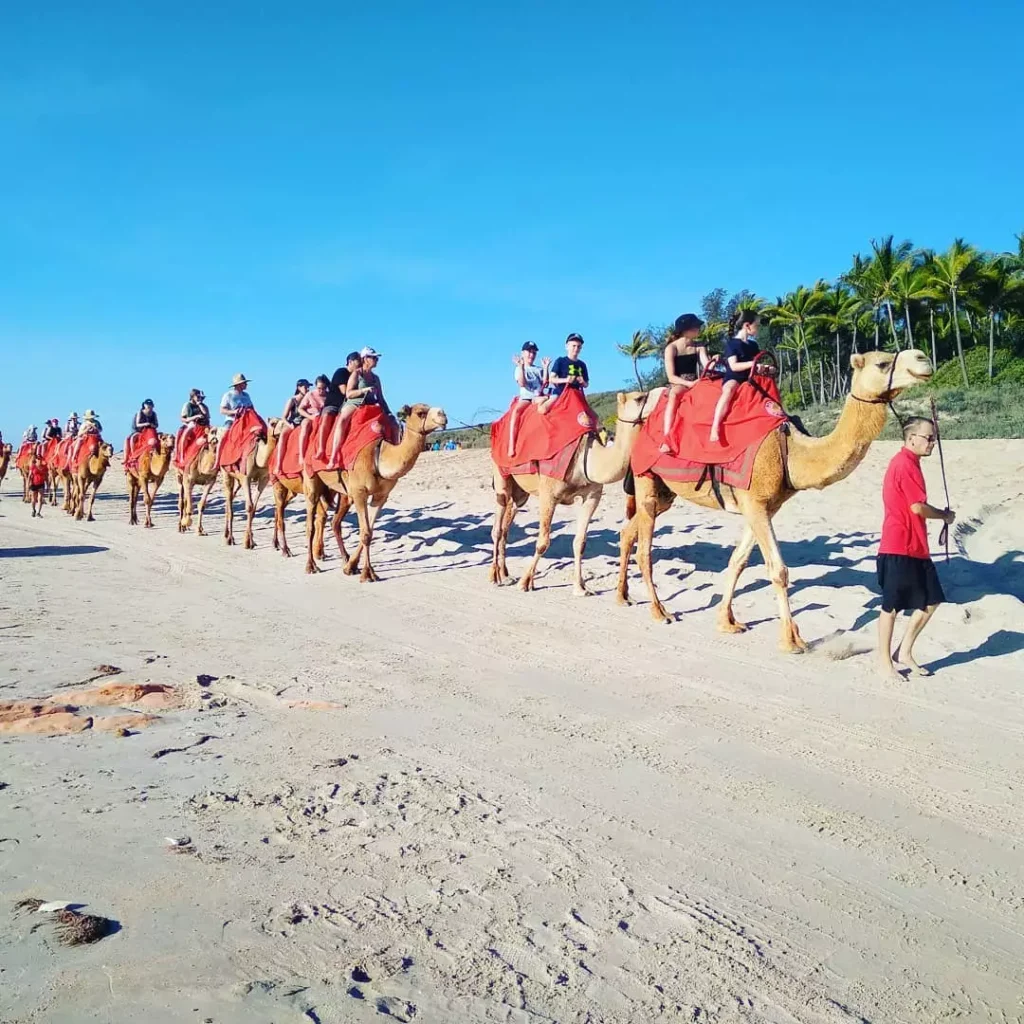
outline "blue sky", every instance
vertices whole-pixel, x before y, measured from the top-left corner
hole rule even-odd
[[[568,331],[582,332],[594,388],[620,387],[630,368],[613,346],[644,325],[670,321],[716,285],[770,295],[840,272],[871,237],[888,234],[941,248],[959,234],[986,248],[1007,249],[1023,226],[1022,5],[867,1],[852,14],[821,4],[519,3],[502,8],[466,3],[96,3],[3,4],[0,12],[0,427],[9,439],[29,423],[94,406],[118,440],[141,399],[152,396],[168,427],[193,384],[218,397],[237,369],[254,379],[251,393],[261,412],[278,415],[296,377],[332,371],[349,349],[369,342],[386,354],[379,368],[390,400],[442,403],[455,421],[505,406],[512,396],[511,356],[528,337],[556,356]]]

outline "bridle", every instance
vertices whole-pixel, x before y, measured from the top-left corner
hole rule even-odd
[[[637,419],[633,420],[623,419],[617,412],[616,419],[617,424],[633,426],[639,426],[643,424],[644,420],[644,412],[651,393],[650,391],[643,392]],[[592,482],[588,470],[588,457],[596,435],[594,431],[588,432],[586,445],[583,455],[583,474],[585,479]]]
[[[882,396],[872,399],[863,398],[850,391],[850,397],[864,404],[886,404],[891,411],[902,429],[905,425],[905,421],[894,405],[893,388],[894,375],[899,355],[903,353],[900,349],[894,356],[890,368],[886,392]]]

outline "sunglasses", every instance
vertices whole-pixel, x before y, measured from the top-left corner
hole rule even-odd
[[[934,435],[928,435],[914,434],[913,437],[919,438],[923,440],[927,443],[935,443],[937,439]]]

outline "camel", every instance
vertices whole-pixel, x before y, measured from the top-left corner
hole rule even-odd
[[[22,478],[23,495],[22,499],[23,503],[31,503],[30,486],[30,469],[31,459],[20,459],[15,455],[15,464]],[[35,442],[33,446],[33,451],[39,451],[39,445]]]
[[[820,439],[792,432],[785,437],[776,429],[765,438],[756,454],[749,491],[720,486],[721,505],[708,483],[666,481],[653,474],[636,478],[636,512],[622,528],[617,596],[620,604],[628,604],[628,562],[635,543],[641,572],[650,594],[653,619],[666,623],[672,621],[658,598],[652,575],[652,546],[656,517],[670,507],[677,496],[707,508],[738,513],[745,517],[745,529],[728,563],[717,624],[720,632],[741,633],[748,627],[734,618],[732,603],[738,581],[756,542],[764,558],[767,575],[775,589],[780,617],[779,649],[792,654],[807,648],[792,617],[788,596],[788,574],[771,521],[779,508],[799,491],[824,488],[849,476],[862,461],[871,443],[881,434],[887,417],[887,404],[907,388],[930,378],[933,372],[929,358],[920,350],[905,350],[895,354],[876,351],[851,355],[852,389],[833,431]]]
[[[313,519],[328,491],[338,496],[332,526],[346,575],[354,574],[359,565],[360,555],[365,556],[360,577],[361,582],[376,582],[379,578],[371,564],[370,547],[376,518],[398,481],[412,469],[420,453],[425,450],[427,435],[447,426],[447,417],[443,409],[420,403],[400,409],[399,417],[405,419],[403,436],[396,446],[383,439],[377,444],[369,444],[360,451],[353,466],[347,470],[325,470],[312,475],[304,473],[304,489],[307,505],[307,573],[319,572],[314,556],[315,529]],[[341,529],[344,516],[353,504],[356,510],[359,526],[359,543],[354,553],[349,557],[343,542]]]
[[[287,558],[293,557],[286,538],[285,517],[286,509],[293,499],[304,493],[305,479],[301,476],[293,478],[274,478],[272,482],[275,505],[273,544],[274,550],[280,550],[283,556]],[[324,489],[319,502],[313,526],[315,533],[313,549],[316,558],[325,558],[324,541],[326,518],[333,499],[332,493]]]
[[[0,445],[0,487],[2,487],[4,479],[8,471],[13,452],[13,446],[9,444]]]
[[[77,521],[85,517],[89,522],[94,521],[93,509],[97,492],[114,453],[112,447],[109,443],[101,441],[98,450],[86,459],[83,465],[74,469],[70,477],[70,483],[68,488],[70,504],[69,510]],[[93,487],[88,507],[88,516],[85,516],[85,504],[89,486]]]
[[[191,528],[194,507],[193,498],[193,491],[196,486],[204,487],[199,503],[198,514],[197,535],[204,536],[203,517],[210,492],[218,478],[217,456],[218,436],[216,428],[210,427],[207,433],[208,440],[206,445],[184,470],[177,469],[178,489],[179,533],[185,533]]]
[[[506,557],[508,534],[517,511],[525,505],[530,495],[536,495],[540,501],[538,537],[532,561],[518,584],[524,592],[532,590],[539,562],[550,546],[552,518],[557,504],[571,505],[577,498],[581,499],[574,542],[574,595],[588,597],[591,593],[584,583],[582,566],[589,526],[602,497],[604,486],[622,480],[628,468],[632,449],[642,424],[660,399],[662,388],[649,393],[635,392],[617,394],[617,424],[614,443],[602,446],[592,434],[585,434],[579,440],[563,481],[535,474],[504,477],[497,466],[493,465],[493,481],[497,506],[492,534],[492,560],[489,579],[500,586],[509,579]]]
[[[225,523],[224,536],[226,544],[234,546],[233,521],[234,517],[233,502],[236,491],[244,490],[247,520],[243,546],[248,550],[256,547],[253,535],[254,518],[260,498],[269,481],[269,464],[277,443],[277,417],[268,421],[268,435],[266,439],[260,439],[241,467],[221,470],[225,501]]]
[[[159,446],[155,451],[148,449],[143,452],[135,466],[130,468],[126,463],[124,468],[128,486],[129,512],[129,525],[138,525],[137,503],[141,492],[145,505],[145,528],[153,528],[152,507],[158,489],[171,465],[174,445],[174,436],[167,434],[158,434]]]

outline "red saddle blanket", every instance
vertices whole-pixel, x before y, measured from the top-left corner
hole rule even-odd
[[[153,427],[146,427],[141,431],[131,435],[126,439],[124,449],[124,465],[126,469],[137,469],[140,458],[148,451],[152,452],[158,450],[160,442],[157,430]]]
[[[209,443],[210,439],[209,429],[205,426],[192,427],[185,425],[178,429],[175,441],[173,463],[180,470],[186,469]]]
[[[71,450],[75,442],[75,437],[66,437],[58,442],[50,461],[50,467],[55,471],[60,472],[68,469]]]
[[[15,461],[16,469],[27,471],[30,465],[32,456],[38,446],[36,442],[23,442],[19,448]]]
[[[45,466],[52,469],[53,463],[53,459],[62,439],[52,438],[40,445],[40,456]]]
[[[356,409],[349,421],[346,437],[339,450],[338,441],[339,427],[338,416],[328,415],[328,436],[325,459],[316,459],[318,439],[315,426],[305,447],[305,471],[312,473],[328,470],[351,469],[361,451],[369,445],[381,440],[394,444],[398,444],[399,436],[393,420],[385,415],[381,406],[365,405]],[[290,474],[283,469],[281,475],[286,477]],[[288,434],[297,434],[298,430],[291,430]]]
[[[540,414],[532,403],[517,410],[518,400],[514,400],[510,409],[491,426],[491,455],[495,464],[504,475],[510,475],[514,466],[517,469],[532,463],[552,462],[583,435],[597,429],[598,421],[580,389],[567,387],[555,400],[545,414]],[[507,455],[512,416],[515,411],[518,416],[514,452],[511,458]],[[535,472],[538,470],[521,470],[521,472]]]
[[[302,467],[299,457],[300,437],[304,425],[298,425],[285,430],[278,440],[271,466],[271,479],[296,479],[302,475]],[[313,420],[311,427],[306,429],[306,448],[313,447],[313,455],[318,442],[318,430],[321,425],[320,420]]]
[[[84,437],[75,459],[73,470],[76,472],[84,467],[89,458],[90,458],[98,452],[101,440],[99,435],[92,433],[87,433]]]
[[[678,455],[662,453],[664,409],[669,394],[664,395],[642,427],[631,456],[631,468],[636,476],[653,470],[667,480],[694,481],[701,479],[709,466],[721,467],[716,477],[733,487],[748,489],[757,451],[765,437],[787,420],[774,379],[760,376],[737,387],[733,404],[722,425],[720,442],[713,443],[709,440],[714,411],[722,392],[721,379],[705,378],[679,397],[675,419],[670,428],[668,442]]]
[[[246,409],[242,410],[224,432],[219,443],[217,464],[219,468],[238,466],[249,457],[261,439],[267,437],[267,425],[254,409]]]

